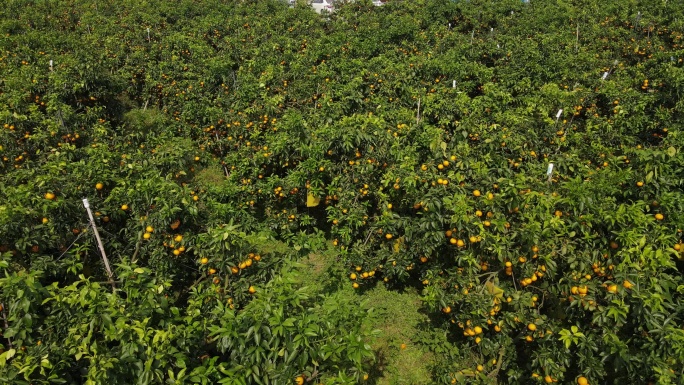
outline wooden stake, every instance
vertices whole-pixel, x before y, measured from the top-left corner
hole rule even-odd
[[[87,198],[83,198],[84,206],[88,214],[91,226],[94,232],[97,243],[108,275],[109,281],[111,284],[114,291],[116,288],[114,281],[114,277],[107,257],[98,231],[95,222],[92,212],[90,209],[89,203]]]

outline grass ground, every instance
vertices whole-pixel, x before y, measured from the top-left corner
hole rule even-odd
[[[431,377],[431,367],[435,364],[437,355],[435,351],[454,348],[448,343],[444,332],[439,332],[433,327],[429,318],[423,310],[420,295],[417,290],[412,288],[402,292],[390,290],[380,283],[374,287],[361,292],[353,289],[346,278],[346,272],[337,263],[336,255],[317,254],[308,256],[303,262],[302,277],[308,285],[319,287],[321,291],[340,291],[346,296],[353,297],[364,308],[370,310],[363,326],[366,331],[377,331],[377,337],[371,343],[377,359],[370,372],[367,383],[377,385],[418,385],[434,383]]]

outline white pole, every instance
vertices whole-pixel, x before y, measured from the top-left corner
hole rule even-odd
[[[113,289],[116,289],[113,274],[100,237],[98,231],[96,227],[94,218],[92,213],[90,209],[89,203],[87,198],[83,198],[83,203],[89,217],[90,223],[93,229],[96,240],[98,244],[105,267],[107,271],[108,277]]]
[[[416,124],[419,124],[420,118],[420,114],[421,98],[419,98],[418,101],[417,113],[416,118]]]
[[[558,122],[560,117],[561,117],[563,110],[564,109],[559,109],[559,110],[556,115],[556,125]]]

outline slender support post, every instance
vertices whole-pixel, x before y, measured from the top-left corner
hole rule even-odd
[[[416,118],[416,124],[419,124],[420,118],[420,114],[421,98],[419,98],[418,101],[417,113]]]
[[[111,284],[114,291],[116,288],[114,281],[114,277],[104,248],[98,231],[95,222],[88,200],[85,197],[83,200],[84,206],[88,214],[90,223],[93,230],[106,270],[108,275],[109,281]]]

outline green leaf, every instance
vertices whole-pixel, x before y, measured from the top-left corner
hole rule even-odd
[[[12,348],[1,354],[0,355],[0,367],[4,367],[6,363],[6,361],[10,359],[16,354],[16,350]]]
[[[667,149],[667,153],[670,157],[674,157],[678,151],[673,147],[672,146]]]

